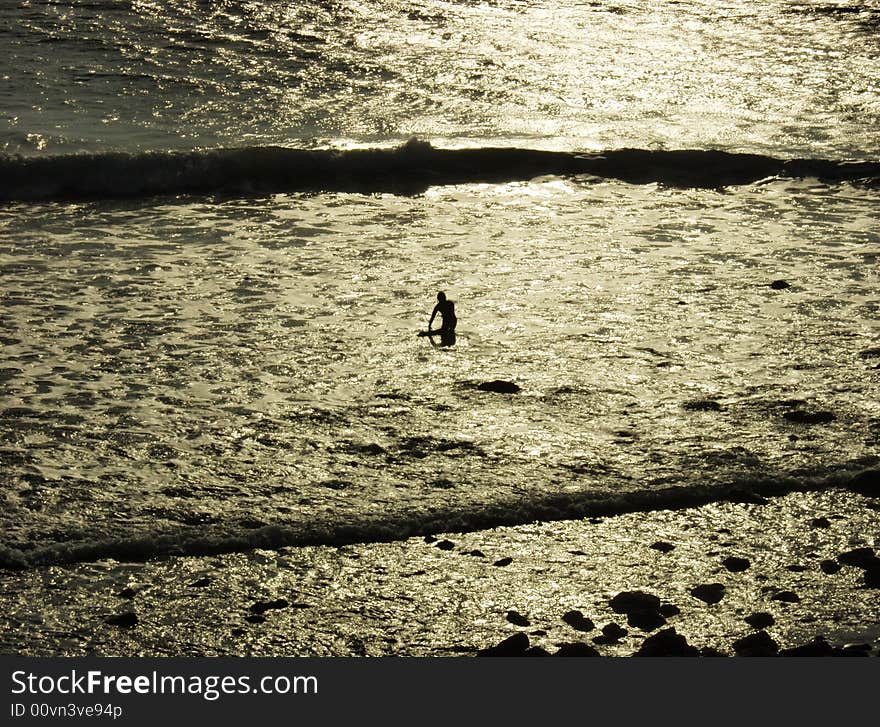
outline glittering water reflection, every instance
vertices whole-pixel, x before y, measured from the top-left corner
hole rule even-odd
[[[515,502],[527,519],[531,503],[559,492],[616,493],[655,487],[783,476],[800,468],[817,471],[873,457],[877,449],[877,376],[859,353],[877,339],[877,272],[864,260],[878,252],[873,195],[856,189],[779,183],[726,193],[554,180],[435,189],[421,197],[295,196],[155,206],[46,206],[38,224],[11,211],[4,218],[0,255],[4,271],[4,460],[9,476],[7,539],[17,546],[208,525],[219,533],[324,518],[339,524],[368,515],[408,512],[411,521],[495,503]],[[416,337],[440,288],[454,298],[460,321],[457,346],[443,351]],[[491,379],[514,380],[522,389],[517,395],[486,394],[474,385]],[[820,425],[792,423],[792,411],[832,416]],[[775,291],[768,283],[784,277],[791,287]]]

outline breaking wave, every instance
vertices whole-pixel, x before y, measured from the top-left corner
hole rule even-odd
[[[843,488],[871,497],[880,497],[880,469],[845,469],[829,474],[807,474],[697,486],[673,486],[649,490],[632,491],[613,495],[591,492],[558,494],[528,501],[510,502],[440,511],[407,512],[363,518],[351,523],[327,518],[229,531],[220,526],[213,528],[192,528],[170,533],[138,533],[125,538],[51,543],[28,549],[20,549],[0,544],[0,569],[18,569],[94,561],[108,558],[131,562],[171,556],[201,556],[258,549],[272,549],[321,545],[338,546],[356,543],[385,542],[438,533],[475,531],[494,527],[520,525],[538,521],[564,520],[693,507],[724,501],[761,503],[764,497],[782,495],[791,492]]]
[[[748,184],[769,178],[816,178],[831,183],[862,182],[872,185],[880,184],[880,162],[850,162],[813,159],[784,160],[761,155],[707,150],[657,150],[623,149],[595,153],[561,152],[508,148],[438,149],[423,141],[412,140],[395,149],[307,150],[267,146],[261,147],[181,152],[109,153],[30,157],[0,156],[0,201],[45,201],[96,200],[196,194],[226,194],[239,195],[292,192],[420,193],[432,186],[477,182],[492,183],[525,180],[544,175],[580,175],[621,180],[632,184],[657,183],[671,186],[709,188]]]

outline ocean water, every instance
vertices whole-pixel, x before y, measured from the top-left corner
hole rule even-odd
[[[0,564],[9,567],[311,543],[330,544],[655,507],[798,483],[817,488],[836,486],[878,463],[880,254],[880,3],[694,0],[690,2],[335,2],[32,0],[0,4],[0,297],[2,301],[0,440],[3,497]],[[455,346],[436,347],[421,337],[439,289],[455,301],[459,320]],[[494,379],[517,383],[518,394],[491,393],[477,387]]]

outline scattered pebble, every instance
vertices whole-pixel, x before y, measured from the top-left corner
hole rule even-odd
[[[628,631],[616,623],[612,622],[602,628],[602,634],[593,639],[594,643],[601,644],[609,644],[618,643],[620,639],[627,635]]]
[[[778,644],[766,631],[762,630],[733,642],[732,647],[737,657],[770,657],[778,655],[779,648]]]
[[[668,603],[662,605],[659,609],[659,613],[663,616],[667,618],[681,614],[681,609],[674,604]]]
[[[837,561],[825,559],[825,560],[820,561],[819,565],[821,570],[825,573],[831,575],[838,573],[842,567]]]
[[[873,567],[865,570],[863,586],[867,588],[877,589],[880,588],[880,567]]]
[[[823,636],[819,635],[806,644],[799,646],[783,649],[779,651],[779,656],[788,657],[824,657],[831,656],[834,651]]]
[[[789,590],[783,590],[775,593],[770,599],[773,600],[788,603],[798,603],[801,599],[797,594]]]
[[[691,589],[690,594],[710,605],[720,602],[724,596],[726,590],[724,585],[720,583],[713,583],[709,584],[703,584]]]
[[[783,418],[790,422],[801,424],[821,424],[828,423],[836,419],[835,413],[828,411],[817,411],[793,410],[795,411],[783,412]]]
[[[844,565],[849,565],[864,569],[874,568],[880,565],[880,559],[875,554],[872,548],[866,547],[858,548],[842,553],[837,557],[837,561]]]
[[[436,543],[434,546],[441,550],[448,551],[454,549],[455,543],[447,539],[445,539]]]
[[[562,617],[563,621],[577,631],[587,632],[593,630],[595,627],[594,622],[590,619],[584,616],[582,612],[578,610],[573,610],[565,613]]]
[[[764,629],[775,624],[775,619],[769,612],[757,612],[743,619],[746,623],[756,629]]]
[[[494,380],[481,383],[476,387],[481,391],[488,392],[510,394],[520,393],[521,389],[516,383],[502,380]]]
[[[558,644],[559,648],[553,655],[559,657],[599,657],[600,653],[596,649],[585,643],[565,643]]]
[[[749,559],[734,556],[730,556],[722,560],[722,564],[729,572],[742,572],[748,569],[751,565]]]
[[[523,656],[529,648],[530,644],[528,636],[522,632],[517,632],[494,646],[477,651],[477,656],[486,657],[502,657]]]
[[[114,625],[123,628],[133,628],[140,622],[137,616],[133,611],[128,611],[106,617],[104,620],[109,625]]]
[[[273,610],[286,608],[291,604],[285,599],[281,598],[273,601],[258,601],[251,605],[249,610],[254,614],[262,614],[270,610]]]
[[[657,541],[649,547],[662,553],[666,553],[670,552],[675,549],[675,546],[667,542],[661,541]]]
[[[610,605],[613,611],[624,614],[638,610],[659,610],[661,603],[660,598],[652,594],[636,590],[638,591],[626,591],[619,593],[610,600]]]
[[[684,636],[677,633],[674,626],[659,632],[645,639],[639,650],[632,656],[641,657],[695,657],[700,655],[699,650],[689,644]]]
[[[660,614],[659,610],[654,610],[646,609],[644,610],[634,610],[627,613],[627,622],[629,625],[644,631],[652,631],[662,626],[666,625],[666,619]]]
[[[508,610],[506,614],[506,620],[511,623],[517,626],[526,627],[531,625],[530,620],[526,617],[514,610]]]

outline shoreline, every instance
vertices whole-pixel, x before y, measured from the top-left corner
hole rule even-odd
[[[652,511],[411,538],[405,541],[334,546],[310,546],[203,556],[181,556],[134,563],[111,560],[4,572],[0,650],[6,656],[473,656],[513,637],[512,653],[629,656],[645,647],[645,640],[669,629],[703,655],[733,655],[748,649],[732,646],[748,637],[782,650],[812,644],[812,655],[850,645],[846,655],[877,655],[880,644],[880,602],[876,585],[866,586],[880,546],[880,501],[845,490],[791,493],[760,502],[720,502],[684,509]],[[629,591],[650,595],[640,614],[615,610],[614,598]],[[668,633],[649,643],[682,644]]]
[[[840,489],[872,497],[880,496],[880,474],[875,457],[822,474],[805,471],[785,476],[715,482],[702,486],[671,486],[623,491],[615,494],[606,492],[565,492],[534,496],[524,508],[521,503],[502,501],[459,509],[451,508],[438,514],[404,511],[377,517],[361,517],[342,526],[333,519],[316,518],[273,525],[259,523],[245,531],[231,532],[193,527],[174,532],[145,533],[100,540],[57,542],[29,549],[0,546],[0,571],[53,565],[66,566],[106,559],[133,562],[143,562],[162,557],[212,556],[258,549],[276,550],[287,547],[341,546],[400,541],[410,538],[520,526],[533,522],[557,522],[686,509],[726,502],[764,504],[770,498],[788,494]]]

